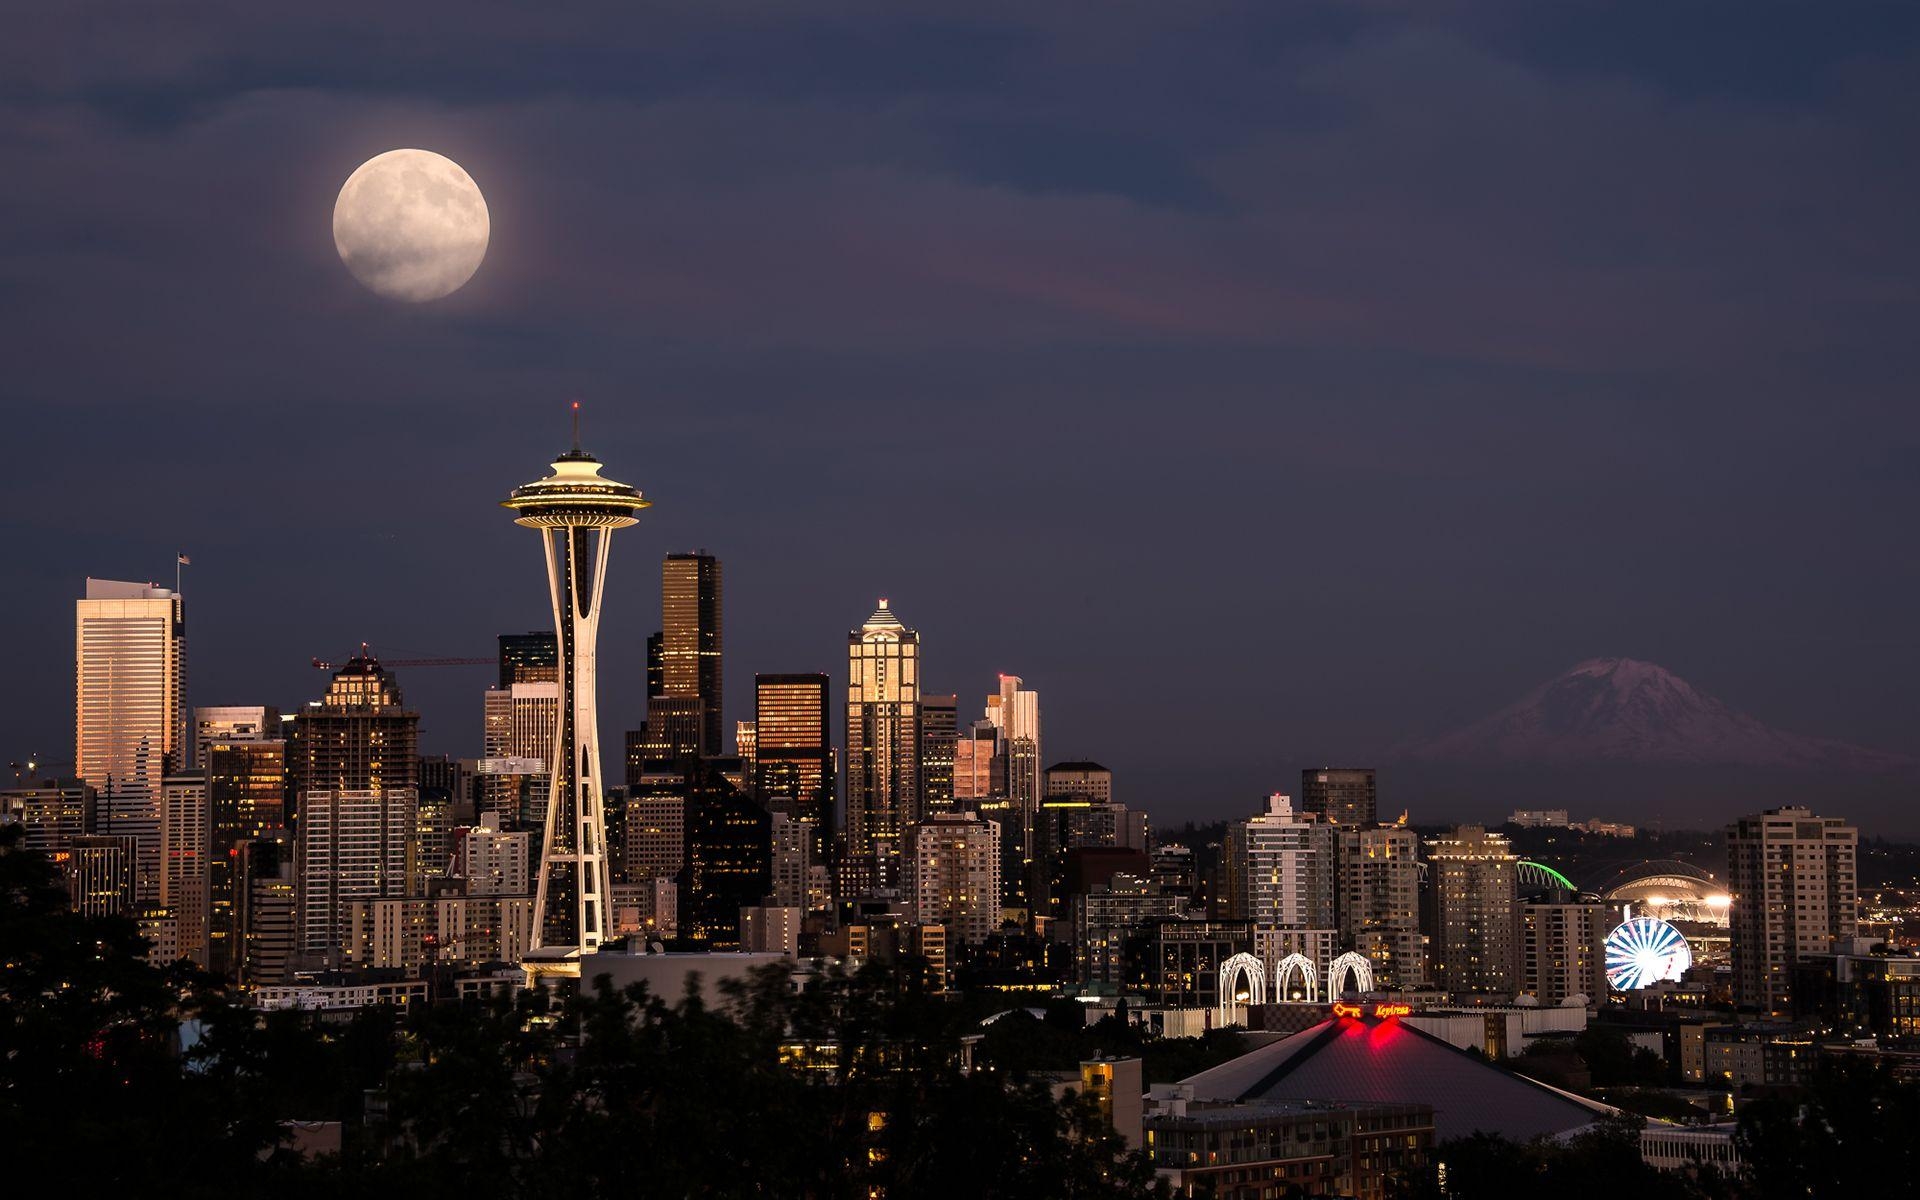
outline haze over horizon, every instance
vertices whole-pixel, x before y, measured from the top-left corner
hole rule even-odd
[[[324,681],[307,663],[369,642],[385,657],[489,655],[495,635],[549,625],[540,562],[496,502],[566,445],[566,400],[586,403],[586,446],[656,503],[616,544],[601,648],[607,739],[642,717],[644,640],[659,624],[659,556],[703,546],[725,562],[728,721],[745,716],[754,671],[844,671],[844,638],[883,594],[926,641],[927,685],[976,708],[1001,670],[1040,691],[1047,759],[1095,758],[1117,769],[1119,795],[1173,821],[1243,812],[1310,762],[1364,761],[1471,724],[1590,657],[1643,658],[1776,729],[1920,756],[1911,515],[1920,499],[1920,413],[1913,404],[1920,11],[1714,16],[1620,6],[1316,5],[1111,13],[1097,28],[1057,14],[956,6],[905,13],[856,3],[811,16],[740,6],[668,14],[612,5],[597,17],[346,5],[262,21],[215,3],[167,19],[164,38],[51,10],[1,54],[0,140],[31,187],[1,199],[0,295],[12,300],[0,400],[11,436],[0,488],[14,685],[0,699],[6,756],[71,757],[72,606],[86,576],[167,580],[175,550],[189,552],[189,702],[300,704]],[[343,179],[370,155],[405,145],[448,154],[486,191],[494,239],[473,282],[445,300],[403,308],[361,290],[334,255],[328,213]],[[431,751],[477,754],[484,668],[400,671]],[[1419,803],[1383,776],[1382,808]]]

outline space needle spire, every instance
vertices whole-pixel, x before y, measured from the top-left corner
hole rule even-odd
[[[514,511],[516,524],[537,530],[542,538],[557,633],[560,704],[548,774],[549,791],[538,876],[533,933],[527,966],[530,975],[578,975],[580,959],[610,937],[610,881],[603,806],[596,700],[596,641],[611,531],[636,524],[638,511],[651,505],[637,488],[601,477],[599,460],[580,449],[576,400],[573,447],[554,461],[549,476],[514,489],[502,505]]]

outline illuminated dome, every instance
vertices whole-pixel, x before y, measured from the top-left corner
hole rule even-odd
[[[1692,864],[1674,860],[1656,860],[1635,865],[1616,874],[1602,889],[1603,897],[1611,903],[1627,907],[1632,913],[1671,922],[1680,922],[1725,928],[1729,923],[1730,898],[1727,887],[1710,873]]]

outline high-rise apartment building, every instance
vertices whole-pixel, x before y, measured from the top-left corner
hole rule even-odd
[[[1443,837],[1427,843],[1431,894],[1429,942],[1433,984],[1453,994],[1479,993],[1510,997],[1519,993],[1523,986],[1518,903],[1516,894],[1518,861],[1506,837],[1477,826],[1464,826]]]
[[[1257,928],[1328,930],[1334,926],[1334,830],[1310,816],[1296,812],[1290,797],[1278,793],[1268,797],[1265,813],[1229,825],[1223,850],[1226,914],[1231,919],[1249,921]]]
[[[1583,994],[1591,1006],[1604,1005],[1607,988],[1604,940],[1610,928],[1609,907],[1596,897],[1563,892],[1557,895],[1537,896],[1520,904],[1523,973],[1520,990],[1533,996],[1543,1006],[1556,1006],[1570,997]]]
[[[1302,809],[1329,824],[1341,826],[1370,826],[1377,823],[1376,772],[1371,768],[1327,768],[1308,768],[1302,772]]]
[[[1341,947],[1359,952],[1372,962],[1376,982],[1383,987],[1421,986],[1425,981],[1426,937],[1421,933],[1419,837],[1413,830],[1398,826],[1346,826],[1337,828],[1335,908]]]
[[[210,967],[211,898],[210,893],[211,807],[208,775],[204,768],[191,773],[167,776],[161,784],[162,837],[159,905],[171,911],[178,955],[203,969]]]
[[[848,635],[849,679],[846,728],[846,861],[841,864],[843,897],[853,897],[874,886],[898,886],[902,879],[901,858],[906,830],[919,816],[920,676],[920,635],[903,625],[884,598],[862,627]]]
[[[922,812],[927,815],[955,810],[955,759],[958,736],[958,702],[955,694],[921,696],[921,778]]]
[[[371,656],[355,656],[336,671],[321,699],[309,703],[291,722],[287,767],[294,812],[288,815],[297,823],[306,791],[414,791],[418,782],[418,712],[406,707],[396,678]]]
[[[770,814],[771,878],[770,903],[774,906],[805,910],[815,907],[812,894],[812,826],[787,812],[775,811]]]
[[[343,960],[348,906],[355,900],[406,895],[412,846],[417,819],[417,794],[411,786],[373,790],[311,790],[302,795],[298,834],[298,872],[300,892],[300,948],[303,955],[332,965]]]
[[[76,602],[76,775],[96,790],[98,832],[133,837],[136,902],[155,903],[159,888],[161,819],[158,788],[167,772],[186,767],[187,735],[183,703],[184,613],[182,597],[174,591],[151,585],[88,578],[83,598]]]
[[[1840,818],[1817,816],[1804,806],[1770,810],[1738,820],[1727,828],[1731,948],[1735,1004],[1771,1015],[1791,1012],[1794,967],[1805,957],[1834,953],[1833,941],[1858,935],[1858,830]]]
[[[831,837],[834,773],[829,720],[828,676],[822,673],[801,674],[761,674],[755,676],[755,736],[754,791],[764,805],[790,811],[796,818],[810,823],[811,860],[824,864]]]
[[[945,925],[952,943],[979,946],[1000,927],[1001,909],[1000,900],[1001,826],[968,812],[931,814],[911,829],[910,873],[907,891],[912,922]]]
[[[723,754],[722,595],[722,566],[717,558],[703,552],[666,555],[662,566],[661,695],[671,699],[699,700],[698,754],[712,758]]]
[[[466,896],[530,895],[533,889],[531,870],[533,835],[527,831],[502,832],[491,813],[482,817],[479,823],[458,833],[455,839],[454,875],[463,880]]]

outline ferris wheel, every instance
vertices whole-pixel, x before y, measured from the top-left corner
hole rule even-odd
[[[1616,991],[1636,990],[1663,980],[1678,980],[1692,964],[1692,954],[1686,940],[1675,927],[1663,920],[1636,916],[1616,927],[1605,939],[1605,966],[1608,983]]]

